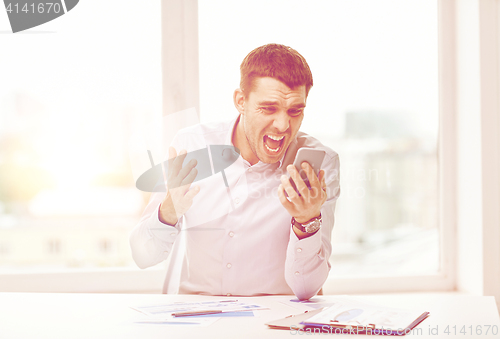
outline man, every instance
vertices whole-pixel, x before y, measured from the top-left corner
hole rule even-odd
[[[233,100],[239,115],[235,120],[226,123],[194,126],[180,131],[175,138],[169,151],[168,194],[154,194],[139,223],[131,234],[130,240],[134,259],[140,268],[152,266],[166,259],[172,251],[180,231],[185,229],[185,253],[180,281],[179,292],[218,295],[294,294],[300,299],[309,299],[320,290],[328,275],[330,267],[328,260],[331,253],[331,232],[333,227],[335,203],[339,195],[339,163],[337,154],[310,136],[299,131],[304,115],[307,96],[313,84],[312,74],[305,59],[294,49],[282,45],[270,44],[255,49],[242,61],[240,89],[235,90]],[[227,181],[223,182],[219,174],[192,184],[197,174],[195,160],[183,164],[186,153],[212,145],[233,145],[241,152],[238,161],[226,170]],[[302,168],[308,176],[311,189],[307,187],[293,163],[298,149],[303,147],[321,149],[327,151],[318,177],[307,162],[302,162]],[[300,194],[292,187],[288,175],[292,178]],[[167,275],[166,290],[171,282]]]

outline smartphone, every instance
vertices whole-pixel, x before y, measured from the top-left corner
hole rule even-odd
[[[307,148],[300,148],[297,153],[293,165],[295,166],[308,188],[311,189],[309,181],[305,172],[301,166],[302,162],[308,162],[313,169],[314,172],[318,177],[325,154],[325,151],[323,150]],[[289,178],[291,184],[294,189],[300,194],[297,189],[295,184],[292,178]]]

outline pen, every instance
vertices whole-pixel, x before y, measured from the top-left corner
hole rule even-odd
[[[213,314],[222,313],[222,311],[220,310],[203,310],[201,311],[189,311],[173,313],[172,316],[176,317],[193,316],[202,315]]]

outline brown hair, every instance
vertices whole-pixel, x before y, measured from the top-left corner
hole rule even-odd
[[[279,44],[268,44],[255,49],[248,54],[243,61],[240,67],[241,76],[240,85],[241,90],[245,93],[246,98],[253,88],[253,79],[260,77],[272,77],[282,82],[292,89],[304,85],[306,90],[306,97],[313,84],[312,74],[308,65],[304,57],[295,50],[293,48]]]

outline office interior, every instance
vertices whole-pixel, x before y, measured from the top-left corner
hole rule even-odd
[[[151,146],[156,159],[162,158],[155,122],[172,113],[195,108],[202,123],[234,117],[232,93],[239,84],[239,64],[248,51],[267,42],[283,43],[297,49],[309,61],[315,81],[310,94],[304,128],[338,152],[341,160],[341,189],[332,241],[331,273],[322,290],[323,295],[362,294],[428,293],[495,297],[497,309],[500,301],[500,2],[496,0],[356,1],[259,1],[250,3],[222,1],[171,0],[140,2],[119,0],[96,4],[83,2],[64,17],[33,30],[34,34],[0,35],[5,42],[0,58],[0,211],[0,292],[161,294],[167,262],[141,271],[132,261],[127,239],[148,200],[148,194],[135,189],[135,180],[145,162],[148,166],[147,147]]]

